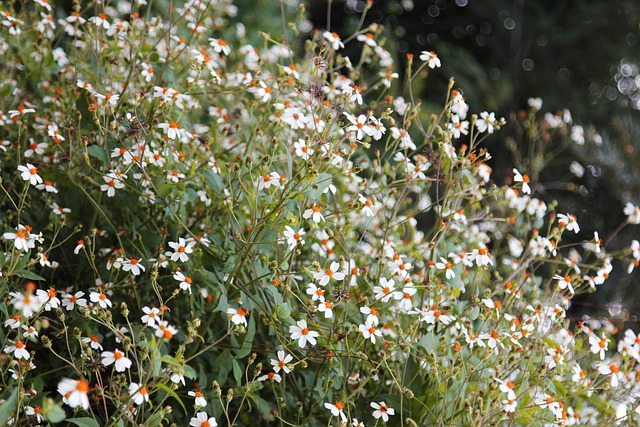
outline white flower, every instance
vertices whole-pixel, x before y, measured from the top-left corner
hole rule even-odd
[[[485,131],[489,134],[493,133],[495,124],[496,124],[495,113],[489,113],[485,111],[480,113],[480,118],[476,121],[476,126],[479,132],[485,132]]]
[[[102,177],[105,183],[100,186],[101,191],[107,192],[107,197],[114,197],[116,189],[121,189],[125,187],[124,183],[122,182],[121,177],[114,173],[110,173]]]
[[[297,325],[290,326],[289,331],[291,335],[291,339],[298,340],[298,344],[300,348],[304,348],[308,342],[312,345],[316,345],[316,339],[319,335],[319,333],[314,331],[310,331],[307,327],[306,319],[297,321]]]
[[[576,216],[569,214],[557,214],[558,220],[558,224],[562,227],[566,227],[566,230],[573,231],[577,234],[580,230],[577,220]]]
[[[436,68],[441,67],[441,62],[436,53],[432,51],[422,51],[420,56],[420,60],[427,62],[428,67],[432,69]]]
[[[246,317],[249,311],[241,307],[237,309],[231,308],[227,308],[227,313],[231,318],[232,323],[239,325],[247,326],[247,322]]]
[[[217,427],[218,425],[216,419],[213,417],[208,417],[207,412],[198,412],[193,419],[192,417],[189,425],[193,427]]]
[[[197,389],[196,390],[187,392],[189,393],[187,394],[192,397],[195,397],[195,405],[201,407],[205,407],[207,404],[206,398],[203,392]]]
[[[522,182],[522,190],[524,194],[531,194],[531,190],[529,186],[530,179],[529,179],[528,175],[523,175],[515,168],[513,169],[514,177],[514,181],[517,182]]]
[[[177,271],[173,276],[173,278],[179,282],[180,282],[179,285],[180,289],[184,290],[188,290],[190,295],[192,293],[191,289],[192,281],[191,277],[187,276],[184,275],[181,271]]]
[[[141,405],[145,402],[149,402],[149,392],[148,388],[142,385],[138,384],[134,382],[129,385],[129,391],[132,401],[137,405]]]
[[[372,323],[359,324],[359,331],[364,335],[365,340],[370,339],[373,345],[376,341],[376,337],[382,338],[382,332],[372,324]]]
[[[640,207],[636,206],[635,206],[631,203],[627,202],[623,210],[624,214],[628,217],[627,220],[630,224],[640,224]]]
[[[339,415],[343,423],[347,423],[347,418],[344,412],[344,405],[342,402],[338,401],[334,403],[336,404],[328,403],[324,403],[324,407],[329,410],[330,410],[332,415],[337,417]]]
[[[171,260],[175,262],[179,261],[184,262],[188,261],[189,257],[188,254],[191,254],[193,251],[193,247],[197,242],[191,242],[187,243],[185,239],[179,238],[179,242],[169,242],[168,244],[174,251],[169,251],[164,255],[170,256]]]
[[[286,373],[290,373],[291,371],[288,365],[293,359],[293,355],[287,354],[282,350],[277,351],[277,359],[271,359],[270,362],[272,364],[274,372],[279,373],[281,369]]]
[[[385,277],[381,277],[378,285],[373,288],[376,300],[380,300],[385,303],[389,301],[392,297],[399,300],[402,296],[400,292],[396,292],[395,287],[395,282],[393,279],[388,281]],[[400,298],[397,297],[396,293],[400,293]]]
[[[333,50],[337,50],[341,48],[344,48],[344,45],[341,40],[338,34],[334,32],[324,31],[323,36],[331,45],[333,49]]]
[[[567,275],[565,276],[561,276],[556,274],[552,278],[558,280],[558,287],[564,290],[564,289],[568,289],[572,295],[573,293],[574,295],[574,289],[571,283],[572,282],[572,278],[571,277]]]
[[[122,351],[117,349],[113,352],[107,351],[102,352],[101,356],[102,358],[102,363],[104,366],[108,366],[115,363],[115,370],[119,372],[123,372],[131,367],[132,361],[128,358],[125,355]]]
[[[140,258],[133,257],[129,259],[123,259],[121,262],[122,266],[122,270],[126,272],[130,271],[133,275],[137,276],[141,274],[142,271],[145,271],[145,267],[140,263]]]
[[[389,415],[394,415],[395,413],[394,409],[390,408],[383,402],[370,402],[370,406],[374,409],[373,416],[376,419],[382,418],[383,422],[387,422],[389,418]]]
[[[331,264],[329,268],[325,270],[314,273],[314,279],[319,281],[319,286],[325,286],[329,283],[330,279],[338,280],[339,281],[344,279],[345,275],[343,272],[339,271],[340,265],[339,263],[334,261]]]
[[[295,247],[299,244],[301,245],[305,242],[302,236],[306,233],[302,227],[297,232],[289,226],[285,226],[285,230],[283,232],[283,236],[286,240],[286,242],[289,246],[289,249],[293,249]]]
[[[147,326],[154,327],[159,318],[160,312],[161,311],[157,308],[150,308],[146,306],[142,308],[142,310],[145,314],[141,317],[141,321],[147,325]]]
[[[311,218],[313,222],[318,223],[325,221],[325,219],[321,212],[322,212],[322,208],[317,206],[315,203],[311,208],[307,209],[303,214],[303,219],[307,219]]]
[[[445,275],[445,277],[449,280],[455,277],[455,272],[453,271],[453,267],[451,263],[449,261],[442,257],[440,257],[440,262],[439,262],[435,264],[437,269],[442,270],[446,270]]]
[[[90,295],[90,300],[95,303],[99,303],[97,304],[102,308],[108,308],[112,307],[112,303],[108,298],[106,294],[102,292],[101,293],[97,292],[91,292]]]
[[[63,401],[71,407],[74,408],[81,406],[85,410],[89,409],[89,401],[88,394],[90,387],[88,383],[82,379],[76,380],[67,378],[63,378],[58,385],[58,391],[63,397]]]
[[[25,164],[27,165],[19,165],[18,168],[21,174],[21,178],[25,181],[29,181],[30,184],[36,186],[34,185],[42,184],[43,180],[38,173],[38,169],[30,163]]]
[[[19,340],[4,348],[4,352],[8,354],[12,352],[16,359],[23,359],[28,360],[30,357],[30,352],[26,349],[26,345],[23,341]]]

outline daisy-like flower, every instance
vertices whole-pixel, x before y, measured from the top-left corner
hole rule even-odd
[[[330,44],[333,50],[337,50],[341,48],[344,48],[344,45],[340,38],[338,34],[334,32],[325,31],[323,34],[323,38]]]
[[[316,344],[316,339],[319,335],[319,333],[315,331],[310,331],[307,326],[306,320],[303,319],[298,321],[296,325],[290,326],[289,331],[291,335],[291,339],[298,340],[298,344],[300,348],[304,348],[308,341],[312,346]]]
[[[193,427],[217,427],[218,425],[216,419],[213,417],[208,417],[207,412],[198,412],[194,418],[191,418],[189,425]]]
[[[318,307],[318,311],[324,313],[324,318],[328,319],[333,317],[333,311],[334,305],[331,301],[326,300],[322,302],[321,302]]]
[[[271,371],[266,374],[261,376],[256,379],[261,382],[272,380],[278,383],[282,382],[282,377],[278,373]]]
[[[295,152],[296,155],[304,160],[308,160],[313,153],[315,152],[312,148],[308,147],[306,142],[305,140],[301,138],[293,144]]]
[[[163,320],[159,320],[155,333],[156,338],[163,338],[168,340],[172,339],[174,335],[178,334],[178,330],[174,326],[170,325],[167,321]]]
[[[580,230],[577,220],[576,216],[569,214],[557,214],[558,224],[562,227],[566,227],[566,230],[573,231],[577,234]]]
[[[623,212],[627,217],[627,221],[631,224],[640,224],[640,207],[636,206],[629,202],[625,204],[623,211]]]
[[[350,102],[355,102],[359,105],[362,105],[363,99],[361,94],[362,90],[359,86],[355,85],[344,85],[342,88],[342,93],[347,95]]]
[[[347,418],[345,413],[344,412],[345,405],[342,402],[338,401],[334,402],[336,403],[324,403],[324,407],[329,410],[330,410],[332,415],[337,417],[338,415],[344,424],[347,422]]]
[[[2,237],[6,240],[14,240],[14,247],[19,251],[28,252],[30,249],[35,247],[35,240],[34,235],[31,234],[31,228],[28,226],[24,226],[20,224],[16,227],[16,233],[10,232],[4,233]]]
[[[229,308],[227,310],[227,314],[231,319],[232,323],[236,325],[242,325],[247,327],[247,322],[246,317],[249,313],[249,311],[241,307],[237,308],[239,309]]]
[[[369,199],[365,198],[362,194],[358,194],[359,202],[363,205],[362,210],[362,211],[366,216],[370,217],[374,216],[374,212],[373,209],[374,205],[373,204]]]
[[[292,355],[288,354],[283,350],[279,350],[277,353],[277,359],[271,359],[270,362],[272,364],[274,372],[279,373],[281,369],[285,373],[290,373],[291,371],[288,365],[293,359]]]
[[[289,246],[289,249],[294,249],[297,245],[301,245],[305,243],[305,241],[302,237],[306,233],[302,227],[297,232],[289,226],[285,226],[285,230],[283,232],[283,236]]]
[[[38,169],[33,165],[29,163],[25,165],[19,165],[18,170],[20,173],[21,177],[24,181],[28,181],[32,185],[37,185],[43,183],[43,179],[38,173]]]
[[[30,357],[30,352],[26,349],[26,345],[22,340],[18,340],[6,347],[5,347],[3,351],[8,354],[13,353],[14,357],[19,360],[19,359],[23,359],[28,360]]]
[[[45,311],[50,311],[51,309],[55,309],[59,307],[61,303],[60,299],[58,298],[56,289],[51,286],[48,290],[38,289],[36,292],[36,296],[40,301],[40,303],[44,305]]]
[[[309,283],[307,286],[306,293],[312,297],[312,301],[317,301],[324,302],[325,300],[324,294],[324,290],[322,287],[318,287],[315,283]]]
[[[184,290],[188,290],[190,295],[192,292],[191,288],[192,282],[192,281],[191,277],[187,276],[184,275],[181,271],[177,271],[173,276],[174,279],[179,282],[179,285],[180,289]]]
[[[102,177],[106,184],[102,184],[100,188],[102,192],[106,192],[108,197],[114,197],[117,189],[121,189],[125,187],[125,186],[121,179],[116,173],[110,173]]]
[[[100,340],[97,336],[93,335],[89,336],[91,337],[84,337],[81,339],[83,343],[89,344],[92,349],[102,351],[103,349],[102,345],[100,344]]]
[[[117,349],[113,352],[107,351],[102,352],[101,356],[102,358],[102,365],[107,366],[114,364],[115,370],[118,372],[123,372],[131,367],[132,363],[130,359],[126,357],[125,353]]]
[[[210,45],[214,50],[217,53],[221,53],[228,56],[230,54],[231,50],[230,46],[228,42],[222,39],[209,38]]]
[[[146,313],[141,317],[141,321],[148,326],[153,327],[157,324],[156,323],[160,318],[160,310],[157,308],[150,308],[146,306],[142,308],[143,313]]]
[[[281,176],[276,172],[272,172],[267,175],[261,177],[258,183],[258,190],[268,189],[273,186],[277,188],[281,186]]]
[[[179,242],[169,242],[168,244],[173,250],[173,252],[167,251],[165,255],[170,257],[171,260],[175,262],[179,261],[181,262],[185,262],[189,260],[188,254],[191,254],[193,251],[192,247],[196,245],[196,241],[187,243],[184,238],[179,238]]]
[[[374,129],[369,125],[369,121],[367,117],[363,113],[357,117],[351,114],[344,112],[345,115],[351,124],[347,129],[347,132],[354,132],[356,140],[361,141],[366,135],[370,136],[374,134]]]
[[[476,263],[477,266],[481,267],[489,265],[493,265],[493,261],[491,259],[488,248],[485,246],[481,247],[473,250],[469,256],[469,260]]]
[[[505,399],[507,400],[502,400],[503,407],[503,411],[508,412],[506,413],[511,413],[515,412],[517,405],[517,401],[514,399]]]
[[[362,34],[358,35],[356,39],[359,41],[364,43],[370,47],[375,48],[377,45],[374,35],[370,33],[365,33],[367,34]]]
[[[9,117],[13,119],[14,118],[18,116],[20,116],[31,113],[35,113],[35,109],[22,106],[20,106],[16,108],[18,109],[8,111],[9,115]]]
[[[89,297],[92,302],[97,303],[100,307],[101,308],[110,308],[112,307],[112,303],[104,292],[91,292]]]
[[[574,289],[571,283],[572,282],[572,278],[568,275],[562,276],[555,274],[552,279],[558,280],[558,287],[564,290],[564,289],[568,289],[571,294],[574,294]]]
[[[390,415],[394,415],[395,413],[394,409],[389,407],[383,402],[371,402],[370,405],[374,410],[372,415],[376,419],[382,418],[383,421],[386,422],[388,421]]]
[[[13,292],[8,293],[12,298],[11,303],[15,309],[21,312],[23,317],[30,318],[35,313],[39,311],[42,307],[42,303],[39,298],[38,298],[30,292],[23,293]]]
[[[376,300],[380,300],[384,303],[387,303],[391,298],[400,299],[396,297],[395,282],[393,279],[389,280],[383,277],[381,277],[378,285],[373,288]]]
[[[604,360],[606,351],[610,340],[603,333],[600,338],[594,335],[589,336],[589,340],[590,350],[593,354],[598,354],[601,360]]]
[[[197,389],[188,392],[188,395],[195,398],[195,405],[199,407],[204,407],[208,404],[207,403],[205,395],[201,390]]]
[[[171,140],[182,139],[184,135],[184,131],[178,123],[173,121],[168,122],[170,123],[162,123],[158,124],[158,128],[162,129],[167,138]]]
[[[422,51],[420,56],[420,60],[427,62],[428,67],[432,69],[438,68],[441,67],[441,62],[436,53],[432,51]]]
[[[600,374],[605,375],[610,375],[610,383],[612,387],[617,387],[620,381],[620,377],[624,377],[624,373],[621,373],[620,369],[617,364],[613,363],[599,363],[596,365]]]
[[[340,265],[339,263],[334,261],[331,264],[329,268],[325,270],[314,273],[314,279],[319,281],[319,286],[326,286],[332,278],[339,281],[344,279],[345,275],[343,272],[339,271]]]
[[[76,380],[67,378],[63,378],[58,385],[58,391],[63,397],[63,401],[72,408],[75,408],[80,406],[85,410],[89,409],[89,402],[88,393],[90,389],[89,383],[88,383],[82,379]]]
[[[96,93],[95,95],[98,101],[98,104],[107,104],[112,107],[115,107],[117,104],[119,99],[119,95],[117,94],[113,94],[107,93],[103,95],[103,94]]]
[[[378,325],[379,321],[379,312],[375,307],[371,307],[365,306],[360,308],[360,313],[361,313],[367,316],[364,323],[373,325]]]
[[[303,214],[303,218],[306,219],[311,219],[313,222],[318,223],[323,222],[325,219],[321,212],[322,212],[322,208],[314,204],[311,208],[307,209]]]
[[[515,168],[513,170],[514,176],[513,180],[516,182],[522,182],[522,192],[525,194],[531,194],[531,190],[529,185],[530,181],[530,179],[527,174],[523,175]]]
[[[479,132],[481,133],[486,131],[488,134],[492,134],[494,132],[494,128],[497,122],[496,123],[495,113],[489,113],[486,111],[480,112],[480,118],[476,121],[476,126]]]
[[[135,404],[139,406],[149,401],[149,391],[147,387],[137,383],[132,382],[129,387],[129,392],[132,400]]]
[[[365,340],[369,339],[374,345],[376,342],[376,337],[381,338],[383,333],[374,325],[370,323],[359,324],[359,330],[364,336]]]
[[[133,257],[129,259],[123,259],[121,262],[123,271],[128,272],[130,271],[133,275],[137,276],[141,274],[146,269],[140,262],[140,258]]]
[[[455,277],[455,272],[453,271],[453,267],[451,263],[449,261],[442,257],[440,257],[440,261],[435,264],[436,268],[440,270],[445,270],[445,277],[449,280]]]

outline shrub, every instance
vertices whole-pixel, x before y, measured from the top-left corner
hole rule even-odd
[[[142,1],[89,8],[64,15],[44,0],[30,4],[3,7],[1,89],[2,160],[2,313],[3,372],[0,422],[15,425],[66,422],[77,426],[183,424],[194,426],[233,425],[561,425],[627,422],[637,418],[639,340],[631,329],[619,334],[612,323],[588,319],[571,325],[566,316],[573,295],[593,290],[607,279],[614,257],[628,260],[632,270],[640,259],[637,241],[624,252],[610,255],[597,235],[583,242],[562,239],[580,232],[578,218],[534,197],[536,182],[515,168],[513,186],[492,183],[484,139],[505,123],[491,112],[472,113],[453,81],[443,106],[430,115],[415,98],[412,85],[441,64],[432,51],[410,59],[404,93],[393,92],[395,73],[379,27],[358,28],[348,38],[326,31],[313,32],[301,51],[266,34],[250,45],[251,30],[233,22],[234,8],[227,0],[186,2],[183,7],[159,12]],[[539,118],[537,101],[520,121],[534,141],[567,144],[576,138],[569,112]],[[346,43],[362,47],[359,60],[351,60],[340,52]],[[288,38],[298,37],[304,9],[290,22]],[[627,206],[628,223],[640,223],[640,209]]]

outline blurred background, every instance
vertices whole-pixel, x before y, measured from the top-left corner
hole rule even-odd
[[[397,70],[402,80],[408,52],[417,55],[424,50],[437,52],[442,61],[443,67],[431,73],[421,98],[436,105],[442,105],[449,77],[455,76],[455,86],[462,90],[474,114],[484,110],[495,111],[497,117],[506,117],[509,124],[484,143],[493,155],[493,177],[500,184],[510,181],[513,166],[521,166],[522,160],[511,155],[514,144],[522,151],[525,144],[522,131],[514,123],[518,112],[528,108],[527,98],[538,97],[544,102],[540,113],[570,110],[575,124],[582,125],[587,135],[600,134],[602,144],[573,145],[554,154],[554,159],[538,176],[535,196],[546,201],[558,200],[558,211],[576,213],[582,230],[575,240],[590,239],[597,230],[610,252],[623,250],[635,239],[640,239],[639,226],[618,227],[625,219],[623,208],[626,203],[640,204],[640,2],[633,0],[375,0],[363,24],[379,23],[385,27],[383,34],[389,41],[385,46],[394,56]],[[574,300],[572,317],[577,320],[584,312],[637,324],[640,317],[640,287],[638,274],[627,275],[627,265],[615,265],[610,279],[596,292]],[[367,3],[360,0],[310,0],[305,3],[309,18],[308,28],[328,29],[345,37],[352,34]],[[281,6],[295,10],[298,1],[286,0],[282,3],[258,0],[259,7],[274,8],[273,14],[263,13],[260,23],[264,28],[266,16],[274,16],[274,32],[283,29],[277,19]],[[240,15],[256,8],[256,1],[240,0]],[[569,166],[575,159],[585,170],[581,177],[569,173]]]

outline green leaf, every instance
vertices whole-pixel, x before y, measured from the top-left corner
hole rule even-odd
[[[310,199],[315,200],[320,198],[325,190],[328,188],[332,181],[332,175],[324,172],[318,175],[309,188],[309,189],[303,193]]]
[[[218,193],[222,193],[224,185],[220,176],[214,173],[209,170],[204,170],[200,172],[201,175],[206,181],[213,190]]]
[[[109,158],[107,156],[107,152],[106,154],[105,149],[97,145],[91,145],[86,148],[88,155],[92,157],[96,158],[104,162],[104,163],[108,163],[109,162]]]
[[[95,419],[87,417],[80,417],[76,418],[68,419],[67,421],[80,427],[100,427],[100,425]]]
[[[158,52],[154,51],[149,56],[149,61],[153,63],[157,63],[159,60],[159,56]]]
[[[145,54],[151,51],[152,47],[152,45],[150,44],[145,44],[141,46],[140,51],[143,54]]]
[[[17,402],[18,388],[15,388],[12,392],[10,396],[0,407],[0,425],[7,425],[7,423],[12,416],[15,410]]]
[[[256,395],[251,394],[250,396],[252,401],[254,402],[259,412],[263,414],[267,414],[270,412],[270,408],[268,402]]]
[[[54,400],[50,398],[46,398],[43,402],[42,409],[42,414],[46,420],[52,423],[58,423],[62,421],[66,418],[66,413]]]
[[[183,409],[186,414],[187,411],[185,406],[180,398],[175,392],[175,391],[168,387],[164,384],[161,383],[157,385],[159,390],[161,390],[168,394],[176,400],[180,405]]]
[[[30,280],[42,281],[46,280],[44,278],[34,273],[27,270],[22,270],[16,273],[16,274],[20,277]]]
[[[289,305],[289,303],[283,303],[276,306],[274,311],[274,315],[279,319],[284,320],[289,318],[291,314],[291,309]]]

